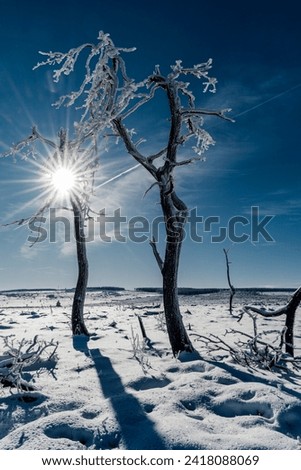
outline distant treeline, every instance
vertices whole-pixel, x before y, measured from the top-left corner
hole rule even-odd
[[[6,290],[0,291],[0,295],[12,294],[17,293],[22,293],[47,292],[58,292],[62,291],[67,292],[74,292],[75,288],[58,289],[50,288],[35,288],[37,289],[31,288],[33,289],[16,289]],[[87,291],[91,292],[104,291],[122,291],[126,290],[122,287],[108,286],[102,286],[100,287],[89,287],[88,286]]]
[[[228,291],[228,288],[186,288],[178,288],[179,295],[195,295],[208,294]],[[252,293],[269,292],[295,292],[296,288],[253,288],[237,288],[236,291],[239,292],[248,292]],[[134,289],[139,292],[160,293],[160,295],[163,291],[162,288],[158,287],[140,287]]]
[[[181,295],[196,295],[216,293],[221,292],[228,291],[228,288],[200,288],[180,287],[177,292]],[[25,289],[16,289],[6,290],[0,291],[0,295],[7,295],[16,293],[53,292],[57,292],[61,291],[70,292],[74,292],[75,288],[58,289],[50,288],[37,288]],[[256,287],[248,287],[244,288],[236,288],[236,292],[241,292],[258,293],[265,292],[294,292],[297,288],[278,288],[262,287],[264,288]],[[112,291],[111,292],[125,291],[126,289],[122,287],[112,286],[101,286],[99,287],[88,287],[86,291],[90,292]],[[157,293],[162,294],[162,288],[158,287],[139,287],[134,290],[140,292]]]
[[[205,294],[216,293],[220,291],[221,289],[212,288],[210,289],[201,288],[203,289],[193,288],[178,288],[178,293],[181,295],[194,295]],[[147,287],[140,287],[135,289],[136,291],[141,292],[160,293],[160,295],[163,291],[163,289],[158,287],[157,288]]]
[[[44,291],[49,292],[53,292],[57,291],[57,289],[51,288],[35,288],[29,289],[23,288],[21,289],[13,289],[0,291],[1,294],[11,293],[18,292],[22,293],[23,292],[42,292]]]
[[[122,291],[126,290],[122,287],[108,286],[102,286],[100,287],[88,287],[87,290],[89,292],[108,291]],[[72,289],[66,289],[67,292],[74,292],[75,290],[75,288],[70,288]]]

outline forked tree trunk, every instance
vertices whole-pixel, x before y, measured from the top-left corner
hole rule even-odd
[[[157,77],[156,80],[162,81],[162,88],[166,90],[170,107],[171,123],[167,148],[151,157],[145,158],[138,150],[120,119],[115,119],[114,123],[117,132],[123,140],[128,151],[142,166],[146,168],[153,177],[160,188],[160,200],[165,223],[165,228],[167,236],[164,259],[162,259],[156,247],[156,240],[150,241],[155,257],[163,277],[163,299],[167,330],[172,351],[175,356],[184,351],[193,353],[194,349],[185,328],[180,311],[179,305],[177,281],[180,255],[184,232],[184,228],[187,218],[188,211],[187,207],[178,197],[175,192],[173,173],[174,169],[177,165],[177,149],[181,142],[182,111],[181,104],[178,94],[178,87],[170,81],[166,82],[162,77]],[[155,159],[165,154],[166,152],[165,162],[162,167],[156,167],[153,163]]]
[[[71,200],[74,217],[74,227],[76,242],[78,269],[78,278],[73,301],[72,310],[72,329],[73,335],[89,335],[88,331],[85,325],[84,318],[84,307],[88,277],[88,263],[86,251],[86,245],[84,229],[84,216],[81,209],[80,203],[74,195]]]
[[[295,292],[286,307],[286,323],[285,325],[287,329],[285,335],[286,353],[287,353],[294,357],[294,330],[295,314],[298,307],[301,301],[301,286]]]

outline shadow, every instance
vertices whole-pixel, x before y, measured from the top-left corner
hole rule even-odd
[[[280,382],[276,380],[275,381],[271,380],[271,377],[264,378],[246,371],[243,371],[236,368],[227,363],[220,362],[214,361],[208,361],[208,364],[211,364],[231,374],[232,377],[234,377],[243,382],[256,383],[260,383],[264,385],[278,387]],[[282,383],[281,387],[281,391],[286,393],[291,396],[301,400],[301,393],[295,390],[288,387]],[[290,382],[295,383],[291,379]],[[286,380],[289,380],[286,376]]]
[[[165,443],[155,429],[154,423],[150,420],[147,412],[136,397],[128,392],[125,388],[119,376],[114,369],[109,357],[103,356],[98,348],[91,349],[88,347],[89,337],[77,336],[73,338],[73,345],[76,350],[80,351],[93,360],[97,373],[101,389],[105,398],[109,399],[116,419],[119,424],[123,443],[126,449],[131,450],[162,450],[166,449]]]
[[[7,436],[15,429],[18,429],[18,427],[37,420],[42,417],[47,416],[48,411],[47,406],[43,407],[43,403],[47,401],[47,396],[37,392],[30,392],[27,394],[21,393],[17,393],[1,398],[0,399],[0,441]],[[33,404],[35,408],[34,414],[32,410]],[[21,444],[14,448],[19,448]],[[22,414],[19,410],[23,410]]]

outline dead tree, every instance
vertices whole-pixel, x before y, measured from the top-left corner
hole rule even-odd
[[[155,238],[150,243],[163,278],[163,295],[167,329],[173,354],[177,355],[183,351],[193,351],[193,347],[184,326],[179,306],[178,293],[178,271],[188,209],[177,193],[174,175],[176,169],[203,159],[203,153],[216,142],[203,127],[204,116],[216,116],[223,119],[232,120],[226,116],[228,109],[210,110],[196,107],[194,95],[184,77],[203,80],[204,92],[208,91],[215,92],[216,79],[209,77],[208,73],[212,66],[212,60],[187,68],[183,67],[181,61],[176,61],[168,74],[163,75],[158,65],[152,74],[140,82],[136,82],[127,75],[125,64],[121,56],[123,52],[129,52],[135,50],[116,47],[108,34],[100,31],[97,44],[84,44],[65,53],[57,52],[43,53],[47,60],[38,65],[58,65],[58,69],[54,70],[54,80],[58,81],[62,75],[71,73],[79,56],[84,50],[88,51],[85,69],[85,75],[79,90],[62,97],[57,104],[70,106],[79,101],[83,109],[83,115],[78,127],[79,132],[86,134],[90,132],[101,134],[106,124],[112,134],[121,138],[129,154],[150,173],[159,189],[161,207],[165,222],[166,240],[164,258],[159,254]],[[166,145],[153,154],[147,156],[141,152],[139,145],[143,140],[135,142],[132,133],[125,124],[126,119],[154,97],[160,89],[165,94],[169,108],[169,130]],[[185,158],[180,158],[180,149],[190,140],[194,141],[191,147],[192,154]]]
[[[294,358],[294,331],[295,317],[296,311],[301,301],[301,287],[299,287],[294,293],[289,301],[286,306],[279,309],[273,311],[264,309],[257,308],[252,306],[246,306],[245,309],[251,311],[255,312],[267,318],[271,317],[275,317],[284,315],[286,316],[285,327],[285,336],[284,334],[285,342],[285,352]]]
[[[229,310],[232,315],[233,307],[233,298],[236,292],[236,291],[232,283],[231,284],[230,271],[230,263],[228,255],[229,250],[223,249],[225,255],[226,263],[227,275],[227,279],[230,291],[229,302]]]
[[[194,108],[194,101],[192,93],[189,94],[188,104],[184,105],[183,98],[187,97],[188,89],[188,84],[177,80],[180,75],[191,74],[208,79],[207,72],[211,66],[211,62],[197,66],[193,69],[183,69],[179,61],[168,76],[163,76],[158,67],[155,74],[149,77],[147,86],[151,89],[153,94],[160,88],[164,91],[168,100],[170,116],[170,125],[168,141],[166,147],[161,149],[156,155],[146,156],[139,151],[125,125],[122,116],[113,120],[114,128],[123,141],[129,154],[137,161],[151,174],[159,188],[161,207],[165,222],[166,240],[164,258],[159,254],[154,237],[150,242],[152,248],[163,279],[163,299],[167,330],[173,353],[175,355],[182,351],[193,351],[193,347],[183,323],[179,307],[178,290],[178,272],[182,243],[185,236],[185,226],[188,215],[188,209],[186,205],[177,194],[174,173],[175,169],[201,159],[202,153],[214,142],[209,134],[200,127],[200,121],[203,115],[210,114],[225,118],[224,111],[208,111]],[[196,137],[197,141],[194,149],[197,155],[189,158],[179,160],[179,150],[186,141],[192,137]],[[163,163],[156,165],[155,160],[163,155]]]

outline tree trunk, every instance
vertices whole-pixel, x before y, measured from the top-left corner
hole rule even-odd
[[[193,352],[194,349],[184,326],[179,306],[177,281],[179,260],[181,245],[182,242],[173,242],[167,241],[163,271],[163,299],[167,330],[173,354],[176,356],[183,351]]]
[[[223,250],[225,255],[226,261],[227,275],[227,279],[230,291],[229,302],[229,310],[232,315],[233,309],[233,298],[236,292],[234,287],[231,282],[230,273],[230,262],[228,256],[228,250],[224,249]]]
[[[286,307],[286,323],[285,325],[287,329],[285,335],[286,353],[287,353],[294,357],[294,328],[295,314],[298,307],[301,301],[301,286],[295,292]]]
[[[194,349],[185,328],[180,311],[178,296],[178,272],[181,248],[185,232],[184,228],[186,221],[187,209],[183,202],[178,198],[174,192],[167,194],[163,190],[161,193],[161,204],[165,219],[166,237],[166,244],[164,261],[162,265],[163,287],[163,299],[167,330],[173,354],[176,356],[182,351],[193,352]]]
[[[85,325],[84,318],[84,307],[86,291],[88,279],[88,263],[86,251],[86,245],[84,229],[84,216],[78,199],[74,195],[71,202],[74,216],[74,226],[77,250],[78,272],[78,278],[73,301],[72,310],[72,329],[73,335],[89,335],[88,331]]]

